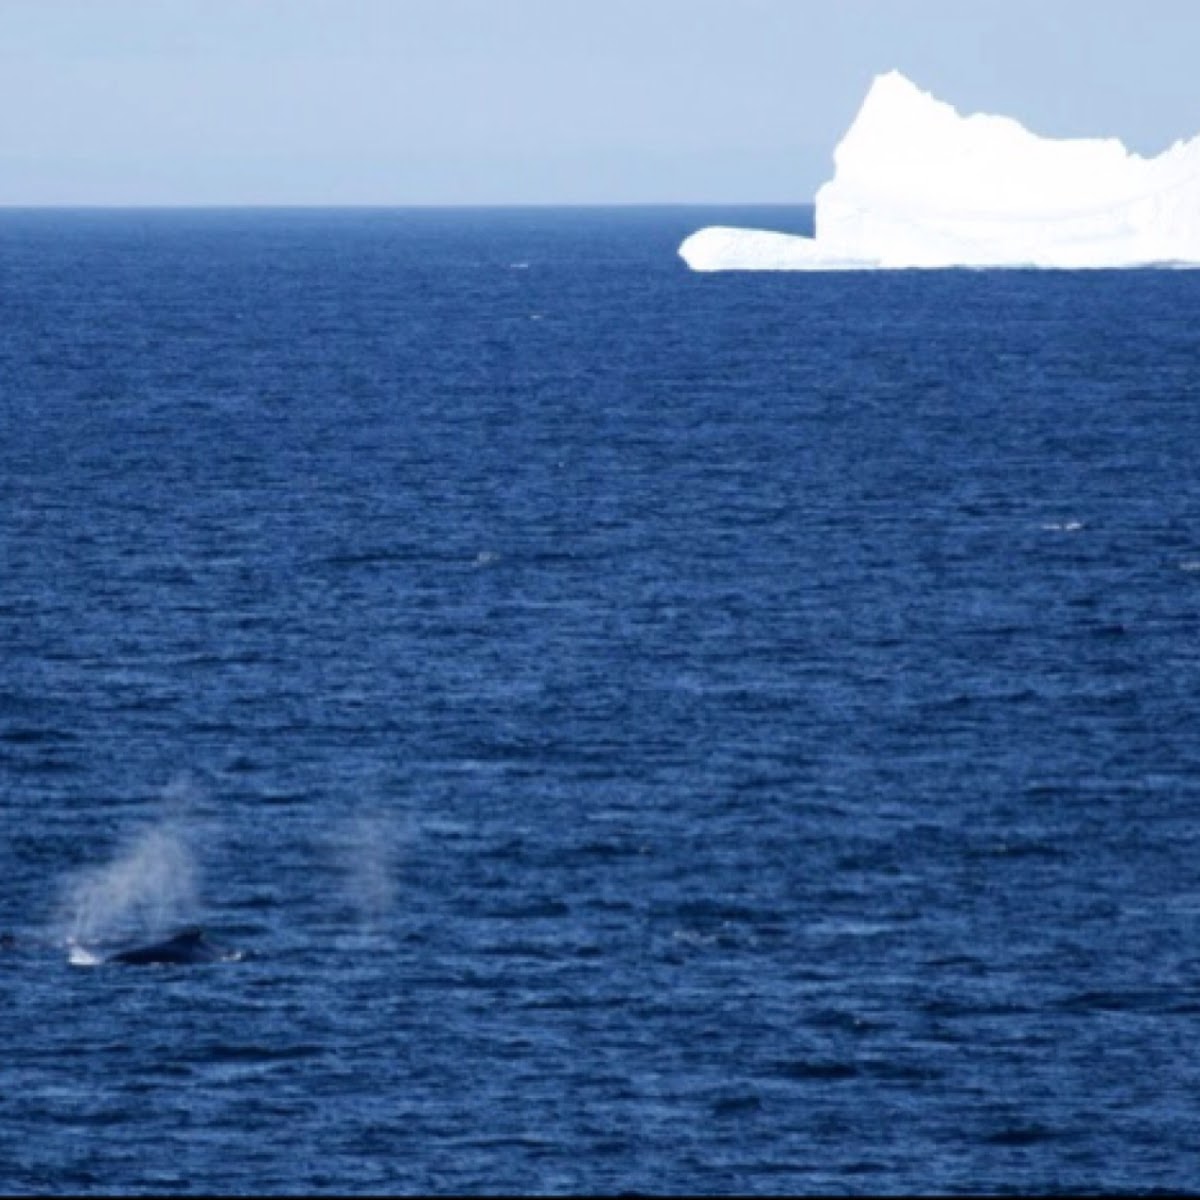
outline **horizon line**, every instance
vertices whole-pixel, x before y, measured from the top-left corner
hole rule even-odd
[[[735,208],[797,208],[812,207],[815,201],[773,200],[720,200],[634,201],[406,202],[187,202],[179,201],[157,202],[73,202],[29,203],[0,201],[0,212],[69,211],[240,211],[247,210],[270,211],[306,211],[361,210],[379,211],[444,210],[494,210],[702,208],[726,207]]]

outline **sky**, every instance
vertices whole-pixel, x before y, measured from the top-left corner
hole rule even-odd
[[[0,0],[0,205],[187,205],[807,203],[832,171],[832,153],[876,74],[895,68],[960,110],[1005,113],[1048,136],[1119,136],[1132,150],[1151,155],[1200,131],[1200,0],[664,0]]]

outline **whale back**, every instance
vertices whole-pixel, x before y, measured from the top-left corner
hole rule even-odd
[[[209,941],[203,929],[199,927],[190,927],[164,940],[132,948],[110,955],[106,961],[127,965],[182,965],[217,961],[226,956]]]

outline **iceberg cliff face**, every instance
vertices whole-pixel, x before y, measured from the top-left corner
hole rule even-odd
[[[1200,265],[1200,135],[1148,160],[1130,152],[1116,139],[1044,139],[1007,117],[979,114],[963,117],[955,109],[920,90],[899,72],[876,77],[852,126],[835,151],[835,175],[817,192],[815,238],[714,227],[693,234],[680,246],[680,254],[693,270],[805,270],[1028,266],[1062,268]]]

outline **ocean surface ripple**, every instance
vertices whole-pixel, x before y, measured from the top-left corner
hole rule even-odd
[[[0,215],[0,774],[6,835],[1,841],[0,1190],[7,1193],[1028,1192],[1195,1189],[1200,1148],[1200,725],[1200,333],[1197,273],[938,273],[697,277],[674,254],[681,237],[706,222],[803,229],[806,211],[601,210],[10,212]],[[185,967],[72,966],[67,945],[106,948],[198,923],[244,959]]]

